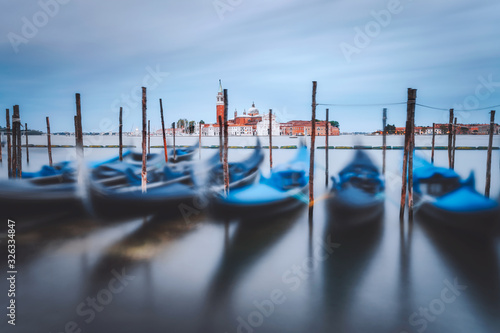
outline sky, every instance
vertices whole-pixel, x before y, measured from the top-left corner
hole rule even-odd
[[[324,119],[325,109],[330,108],[330,119],[339,121],[341,132],[374,131],[382,128],[382,107],[388,107],[388,123],[404,127],[406,112],[407,88],[417,89],[417,103],[442,109],[438,110],[416,105],[416,126],[449,121],[447,109],[455,107],[459,123],[489,123],[489,107],[500,105],[500,5],[499,1],[365,0],[299,0],[187,0],[183,1],[137,0],[19,0],[0,3],[0,108],[12,110],[13,105],[20,105],[21,119],[31,128],[45,131],[45,117],[50,116],[51,132],[74,131],[75,93],[81,93],[83,131],[117,131],[119,106],[124,107],[124,130],[129,131],[142,125],[140,87],[147,87],[147,109],[152,128],[161,129],[159,102],[161,97],[167,125],[181,118],[214,122],[219,78],[228,93],[229,115],[250,108],[253,102],[261,112],[273,111],[281,122],[311,118],[312,81],[318,81],[316,118]],[[0,126],[6,126],[2,115]]]

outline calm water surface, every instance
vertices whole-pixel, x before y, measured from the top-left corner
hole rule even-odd
[[[16,327],[8,326],[5,316],[0,325],[3,332],[249,332],[500,332],[500,245],[498,236],[481,238],[440,230],[419,220],[401,225],[398,218],[402,151],[388,151],[386,216],[378,225],[346,234],[330,230],[324,204],[324,150],[316,150],[316,203],[311,226],[305,209],[268,221],[218,221],[201,212],[186,219],[169,220],[151,217],[125,221],[104,221],[83,217],[39,217],[32,221],[17,221]],[[456,170],[465,178],[472,170],[476,173],[478,191],[484,191],[486,151],[457,151]],[[353,150],[329,150],[330,176],[335,174],[352,158]],[[379,137],[333,137],[329,145],[369,144],[381,145]],[[30,149],[31,164],[24,169],[36,170],[46,162],[46,149]],[[499,151],[493,152],[492,194],[500,193]],[[88,160],[109,157],[117,153],[116,149],[88,149],[85,156]],[[457,145],[487,145],[487,137],[458,137]],[[293,157],[295,150],[273,150],[274,165]],[[61,161],[74,154],[73,149],[54,149],[54,161]],[[5,264],[2,278],[0,304],[4,310],[7,305]],[[230,138],[230,145],[255,145],[255,138]],[[230,160],[238,160],[249,154],[249,150],[229,150]],[[436,165],[447,165],[447,151],[436,151]],[[297,139],[273,138],[273,145],[297,144]],[[6,254],[6,220],[2,223],[1,252]],[[402,145],[403,137],[389,137],[389,145]],[[381,164],[381,151],[368,151],[375,161]],[[179,138],[176,144],[191,144],[197,138]],[[417,137],[417,144],[428,145],[431,137]],[[72,138],[56,138],[54,144],[72,143]],[[203,138],[205,145],[218,144],[218,138]],[[203,149],[202,158],[210,157],[217,150]],[[116,138],[104,138],[103,144],[116,144]],[[447,138],[439,136],[437,145],[446,145]],[[262,173],[268,172],[268,160],[266,156]],[[161,138],[153,138],[152,144],[161,144]],[[139,138],[126,138],[132,142],[140,143]],[[324,138],[318,138],[317,145],[324,145]],[[3,178],[6,172],[4,167],[0,172]]]

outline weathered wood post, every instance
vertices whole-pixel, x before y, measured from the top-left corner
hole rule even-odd
[[[223,157],[223,123],[222,118],[219,114],[218,118],[219,124],[219,157],[220,163],[222,163]]]
[[[12,143],[11,141],[12,147],[12,159],[11,164],[12,162],[11,168],[11,172],[12,178],[17,178],[17,129],[15,121],[16,118],[15,113],[15,109],[13,110],[12,119],[12,139],[11,137]]]
[[[21,123],[20,116],[19,105],[14,105],[13,110],[13,115],[12,119],[13,129],[15,129],[15,134],[13,137],[15,144],[14,151],[15,149],[15,161],[13,164],[13,168],[15,171],[15,178],[22,178],[22,140]]]
[[[164,148],[165,162],[168,163],[168,153],[165,128],[164,121],[164,119],[162,103],[162,99],[159,99],[160,104],[160,108],[161,120],[162,128],[163,142]]]
[[[410,145],[409,139],[410,127],[410,122],[411,121],[407,120],[405,130],[405,139],[403,159],[402,182],[401,194],[400,209],[400,222],[404,222],[404,212],[406,203],[407,181],[408,156],[408,153]],[[407,118],[408,120],[408,115]]]
[[[455,116],[454,120],[453,131],[453,135],[452,154],[452,164],[451,168],[454,169],[455,163],[456,149],[456,145],[457,127],[457,119]]]
[[[147,166],[146,143],[146,138],[147,108],[146,87],[142,87],[142,170],[141,174],[142,176],[141,183],[142,191],[144,194],[147,190]]]
[[[82,124],[81,105],[80,94],[76,92],[75,96],[76,100],[76,121],[77,133],[78,135],[76,139],[77,153],[78,154],[83,157],[84,150],[83,147],[83,133]]]
[[[165,120],[163,117],[163,104],[161,98],[160,99],[160,112],[161,126],[161,130],[163,141],[163,152],[165,156],[165,163],[168,163],[167,141],[167,136],[165,130]]]
[[[7,142],[8,172],[8,177],[12,179],[12,156],[11,137],[11,131],[10,120],[9,109],[6,109],[6,126]]]
[[[448,134],[448,154],[449,168],[452,168],[452,149],[453,129],[453,125],[454,113],[454,109],[450,109],[449,111],[449,115]]]
[[[119,160],[122,161],[123,161],[123,123],[122,119],[123,109],[124,108],[120,107],[119,118]]]
[[[48,150],[49,166],[53,166],[52,159],[51,143],[51,139],[50,126],[49,117],[47,115],[46,119],[47,129],[47,144]]]
[[[151,136],[150,131],[150,120],[148,120],[148,154],[150,154],[150,140]]]
[[[432,142],[431,159],[431,163],[434,164],[435,145],[435,123],[433,123],[432,136]]]
[[[224,144],[224,160],[223,164],[224,170],[224,182],[225,194],[227,195],[229,192],[229,179],[228,156],[228,98],[227,89],[224,89]]]
[[[387,120],[387,108],[383,108],[383,152],[383,156],[382,173],[385,177],[386,165],[386,146],[387,146],[386,142],[386,138],[387,130],[386,132]]]
[[[326,112],[325,131],[326,131],[325,138],[325,187],[328,187],[329,179],[329,110],[327,107]]]
[[[75,135],[75,147],[78,147],[78,139],[79,135],[78,132],[79,132],[78,130],[77,117],[75,114],[74,119]]]
[[[311,125],[312,133],[311,131],[310,159],[309,182],[309,218],[310,216],[309,222],[312,223],[312,215],[314,203],[314,162],[315,142],[315,138],[316,130],[315,132],[316,122],[315,123],[316,115],[316,99],[317,81],[313,81],[312,100],[312,108]]]
[[[27,164],[29,164],[29,146],[28,131],[28,127],[26,122],[25,124],[25,129],[26,145],[26,154]],[[0,151],[0,156],[1,154],[1,149]],[[1,161],[1,156],[0,158],[0,163]]]
[[[416,95],[417,89],[409,89],[409,96],[408,100],[411,111],[410,125],[411,129],[410,136],[410,147],[408,152],[409,156],[408,161],[408,195],[409,217],[409,222],[413,222],[413,210],[414,206],[413,189],[413,162],[415,143],[415,111]]]
[[[198,147],[199,154],[199,158],[201,161],[201,154],[202,144],[201,140],[202,126],[201,121],[199,124],[199,145],[198,143],[199,149]]]
[[[18,162],[17,160],[18,166],[17,165],[18,174],[18,178],[22,178],[22,137],[21,122],[19,110],[19,106],[18,108],[18,115],[19,117],[17,125],[18,127]]]
[[[400,222],[404,222],[404,213],[406,201],[407,184],[411,187],[413,186],[413,149],[412,142],[414,135],[414,128],[413,124],[414,120],[414,115],[416,96],[416,89],[408,88],[407,113],[407,117],[405,135],[405,141],[403,161],[402,182],[400,209]],[[411,218],[413,211],[413,189],[410,188],[409,199],[409,212]]]
[[[492,154],[493,139],[494,131],[495,110],[491,110],[490,115],[490,119],[489,140],[487,156],[487,162],[486,179],[485,192],[485,196],[488,197],[490,196],[491,172]]]
[[[272,109],[270,109],[269,112],[269,147],[270,165],[270,170],[272,170],[273,163],[272,156]]]
[[[176,124],[175,122],[172,123],[173,139],[173,160],[175,163],[176,159],[176,153],[175,140]]]

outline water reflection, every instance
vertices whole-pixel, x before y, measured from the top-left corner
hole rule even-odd
[[[188,224],[182,219],[172,220],[154,216],[155,217],[145,218],[140,226],[136,230],[117,242],[113,244],[104,251],[100,259],[96,264],[89,279],[89,288],[99,289],[101,283],[107,283],[112,276],[110,271],[110,267],[118,267],[127,270],[131,270],[134,266],[142,264],[147,264],[168,247],[197,228],[202,221],[202,217],[192,218]]]
[[[359,294],[360,284],[368,271],[372,259],[376,256],[382,233],[382,218],[371,223],[350,229],[339,229],[334,226],[327,225],[324,231],[324,238],[331,237],[331,241],[341,245],[324,263],[323,272],[323,312],[324,328],[337,332],[359,332],[360,321],[354,319],[364,310],[358,306],[361,298]]]
[[[438,224],[433,224],[419,216],[417,216],[419,222],[425,232],[429,237],[436,252],[449,267],[453,270],[459,281],[468,287],[463,296],[469,298],[476,318],[477,331],[483,330],[487,332],[491,330],[497,332],[500,325],[500,319],[498,315],[500,311],[500,276],[499,259],[496,248],[497,240],[491,235],[468,233],[443,227]]]
[[[242,278],[265,256],[267,251],[278,243],[280,239],[284,237],[304,210],[300,209],[272,220],[257,220],[251,221],[245,220],[235,223],[233,232],[230,232],[231,225],[226,222],[225,245],[216,273],[211,280],[205,299],[205,313],[202,318],[202,327],[199,331],[213,332],[220,331],[234,331],[237,315],[232,305],[234,294]],[[266,281],[262,281],[258,284],[266,285]]]
[[[18,220],[17,227],[17,235],[16,240],[23,254],[22,256],[18,256],[17,261],[19,263],[25,264],[43,255],[45,249],[50,247],[53,248],[58,246],[62,246],[66,243],[76,239],[80,239],[85,236],[99,229],[101,226],[97,221],[86,218],[72,218],[65,215],[57,218],[51,217],[42,217],[32,220]]]

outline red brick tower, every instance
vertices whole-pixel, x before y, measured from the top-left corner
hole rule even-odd
[[[223,91],[221,83],[221,80],[219,80],[219,89],[217,97],[216,112],[216,123],[219,124],[219,117],[220,115],[223,122],[224,120],[224,102]]]

